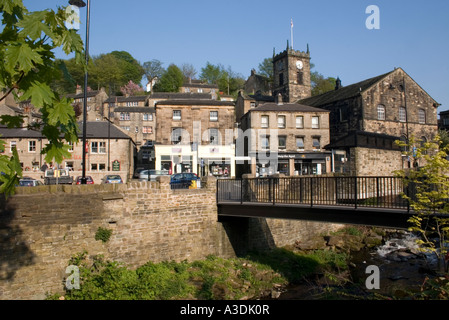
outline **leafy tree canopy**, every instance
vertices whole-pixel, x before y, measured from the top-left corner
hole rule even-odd
[[[175,65],[176,64],[171,64],[167,69],[162,75],[159,80],[155,85],[153,89],[156,92],[178,92],[180,87],[183,85],[184,80],[184,76],[180,68]]]
[[[27,9],[21,0],[0,0],[0,7],[2,26],[0,37],[0,58],[3,63],[0,66],[0,88],[4,88],[0,95],[0,102],[12,94],[17,101],[30,100],[33,105],[38,108],[42,115],[41,123],[36,126],[49,141],[42,150],[45,155],[45,161],[60,163],[64,157],[70,157],[68,142],[78,142],[78,129],[74,110],[71,104],[71,100],[61,96],[50,87],[51,80],[60,75],[59,63],[55,58],[54,50],[59,47],[67,54],[75,54],[74,60],[83,67],[83,42],[76,30],[67,28],[65,22],[69,20],[64,8],[59,8],[55,11],[50,9],[32,12]],[[0,191],[6,195],[13,194],[18,181],[22,174],[18,153],[14,148],[12,157],[0,154],[0,180],[1,184]],[[22,117],[2,116],[0,122],[11,127],[24,126]],[[0,140],[0,149],[4,150],[5,142]]]

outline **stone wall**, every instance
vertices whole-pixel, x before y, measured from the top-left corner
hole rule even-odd
[[[400,170],[403,168],[402,163],[402,155],[401,151],[357,147],[357,148],[350,148],[350,162],[351,166],[350,171],[352,175],[361,176],[392,176],[395,170]]]
[[[169,260],[177,261],[202,259],[211,254],[227,258],[254,248],[263,249],[291,244],[310,235],[336,229],[338,225],[297,221],[249,218],[239,218],[233,221],[218,222],[216,202],[216,183],[214,178],[207,178],[202,182],[203,189],[170,190],[168,177],[162,177],[156,182],[133,182],[129,184],[50,186],[19,188],[17,194],[1,202],[0,217],[0,299],[44,299],[47,293],[61,292],[69,259],[75,254],[87,251],[90,257],[101,254],[107,259],[122,262],[130,268],[135,268],[149,261],[158,262]],[[99,227],[111,229],[113,233],[107,243],[94,239]]]

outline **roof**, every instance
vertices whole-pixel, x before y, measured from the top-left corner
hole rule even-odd
[[[167,105],[190,105],[209,106],[230,106],[234,107],[234,102],[230,101],[211,100],[193,99],[191,100],[170,100],[160,101],[156,103],[156,106]]]
[[[136,113],[154,113],[155,111],[156,110],[152,107],[115,107],[114,110],[114,112],[119,112]]]
[[[276,111],[297,112],[330,112],[330,111],[323,109],[310,106],[296,103],[285,103],[281,104],[273,103],[264,103],[255,108],[249,110],[249,112],[255,112],[262,111],[260,112],[272,111]]]
[[[362,81],[357,83],[342,87],[337,90],[330,91],[325,93],[300,100],[298,102],[308,105],[313,106],[321,106],[325,105],[330,104],[337,101],[344,100],[358,96],[363,91],[369,88],[376,83],[388,75],[395,71],[394,70],[387,73],[371,78]]]
[[[131,139],[131,137],[129,136],[112,123],[109,128],[109,122],[105,121],[95,121],[91,122],[86,122],[86,138],[106,138],[119,139]],[[5,126],[0,126],[0,134],[2,138],[44,138],[43,134],[39,131],[33,130],[29,130],[25,128],[8,128]],[[82,138],[82,122],[78,123],[80,129],[78,135],[79,138]]]
[[[116,102],[122,102],[141,101],[146,101],[146,100],[148,96],[144,95],[145,96],[127,96],[129,97],[123,96],[112,96],[107,99],[104,101],[105,103]]]
[[[84,93],[82,92],[77,94],[76,93],[72,94],[68,94],[66,95],[68,98],[79,99],[77,98],[82,98],[84,97]],[[87,97],[94,97],[100,93],[100,91],[88,91],[87,93]]]
[[[156,92],[151,94],[150,99],[165,99],[169,100],[178,99],[204,99],[208,100],[213,98],[212,97],[210,93],[189,93],[169,92]]]

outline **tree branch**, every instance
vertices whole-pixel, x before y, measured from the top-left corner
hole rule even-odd
[[[16,84],[13,85],[4,96],[0,98],[0,102],[4,100],[13,90],[19,88],[18,84],[20,83],[24,76],[25,75],[23,71],[22,70],[21,75],[19,79],[16,83]]]

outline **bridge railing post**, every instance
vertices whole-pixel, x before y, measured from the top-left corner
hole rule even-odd
[[[240,204],[243,204],[243,198],[244,194],[243,189],[243,180],[245,179],[241,178],[240,183]]]
[[[354,196],[355,202],[354,200],[355,205],[355,209],[357,209],[358,193],[358,179],[356,175],[354,178]]]
[[[309,177],[310,181],[310,195],[311,207],[313,207],[313,178],[311,177]]]

